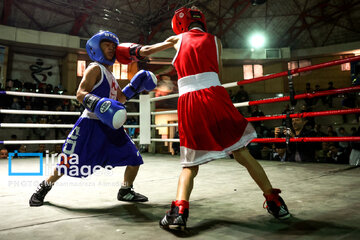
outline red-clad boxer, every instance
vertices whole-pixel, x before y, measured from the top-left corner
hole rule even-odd
[[[129,43],[118,45],[117,52],[118,60],[123,63],[135,61],[156,52],[172,47],[178,50],[172,62],[178,73],[179,98],[178,103],[178,117],[181,154],[180,158],[183,169],[179,179],[176,200],[172,202],[171,209],[160,222],[161,228],[184,229],[189,213],[189,200],[193,185],[193,180],[197,174],[200,165],[219,158],[223,158],[232,152],[236,161],[246,167],[251,176],[262,190],[266,199],[267,209],[273,216],[279,219],[289,218],[290,214],[285,203],[279,195],[281,191],[273,188],[266,174],[261,166],[249,153],[246,146],[256,135],[254,128],[237,110],[233,105],[227,92],[220,82],[222,70],[222,63],[221,58],[222,48],[220,40],[207,32],[205,17],[196,7],[182,8],[177,10],[172,20],[172,27],[176,35],[168,38],[164,42],[147,46]]]

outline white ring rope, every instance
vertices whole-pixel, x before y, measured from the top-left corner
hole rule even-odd
[[[82,113],[78,112],[74,112],[56,111],[49,111],[31,110],[20,110],[4,109],[0,109],[0,113],[9,114],[20,114],[37,115],[69,115],[78,116]]]
[[[170,124],[165,124],[151,125],[151,127],[177,127],[178,125],[178,123],[172,123]]]
[[[0,123],[0,127],[5,128],[71,128],[75,125],[71,124],[42,124],[24,123]]]
[[[39,93],[25,92],[7,91],[3,91],[0,93],[4,93],[5,95],[20,96],[37,97],[48,98],[65,99],[72,99],[76,100],[76,96],[70,95],[51,94]],[[139,103],[139,100],[137,99],[132,99],[127,102],[135,102]]]
[[[64,140],[15,140],[10,140],[0,141],[0,143],[2,143],[6,145],[26,144],[63,144],[65,142],[65,138]]]
[[[155,112],[151,112],[151,115],[155,115],[168,114],[177,114],[177,110],[170,110],[168,111],[163,111]]]
[[[30,144],[63,144],[65,141],[65,139],[61,140],[15,140],[8,140],[0,141],[0,144],[9,145],[13,145]],[[136,142],[140,140],[138,139],[132,139],[132,141]]]
[[[30,123],[0,123],[0,127],[3,128],[73,128],[74,124],[40,124],[34,123],[36,124]],[[124,128],[138,128],[141,126],[139,125],[123,125]]]
[[[40,93],[24,92],[9,91],[5,91],[6,96],[7,95],[18,96],[38,97],[47,98],[67,99],[76,99],[76,96],[70,95],[51,94]]]
[[[165,139],[151,138],[151,141],[156,142],[180,142],[180,139]]]

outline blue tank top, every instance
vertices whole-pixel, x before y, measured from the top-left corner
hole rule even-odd
[[[116,100],[117,98],[117,91],[119,87],[119,86],[113,74],[108,70],[101,64],[97,62],[93,62],[91,63],[90,63],[89,67],[95,65],[99,67],[100,67],[101,73],[101,77],[100,81],[95,84],[90,93],[94,94],[100,97],[104,97]],[[86,109],[85,109],[81,117],[89,118],[94,119],[98,119],[94,113],[92,113]]]

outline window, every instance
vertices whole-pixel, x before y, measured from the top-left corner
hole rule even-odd
[[[294,61],[288,62],[288,70],[292,70],[297,68],[308,67],[306,66],[311,66],[311,60],[297,60],[299,61]],[[305,72],[301,72],[300,74],[301,76],[306,75],[310,73],[311,73],[311,71],[307,71]],[[299,76],[299,73],[295,73],[297,74],[293,74],[293,76]]]
[[[84,60],[78,60],[77,63],[77,75],[78,77],[82,77],[86,68],[86,61]]]
[[[243,65],[244,79],[245,80],[254,78],[263,76],[263,66],[261,65],[256,64],[254,65]]]
[[[115,62],[113,66],[113,74],[114,74],[116,79],[127,80],[128,78],[128,65],[120,64],[117,62]]]

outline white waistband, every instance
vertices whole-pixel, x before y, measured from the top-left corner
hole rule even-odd
[[[214,72],[206,72],[198,74],[187,76],[182,78],[178,80],[179,93],[179,97],[180,96],[186,93],[203,89],[209,88],[213,86],[220,86],[221,84],[218,77],[218,74]]]
[[[98,120],[98,118],[95,114],[95,113],[90,112],[89,110],[85,109],[80,117],[83,118],[95,119]]]

